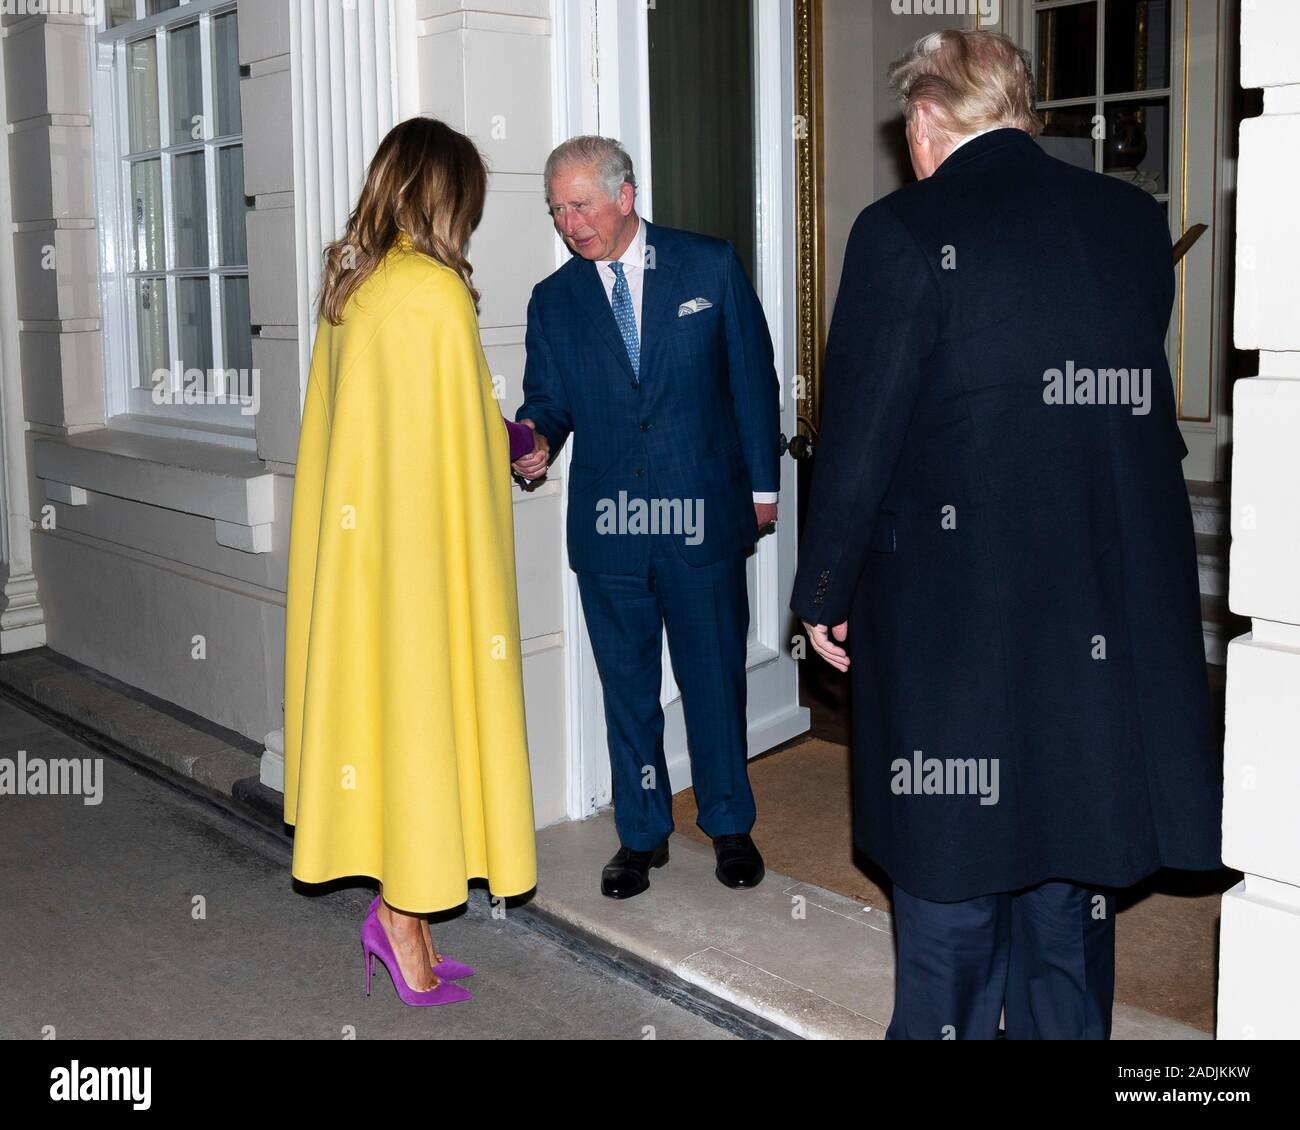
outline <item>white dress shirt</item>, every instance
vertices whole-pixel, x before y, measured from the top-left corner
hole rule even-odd
[[[646,251],[647,229],[644,219],[639,219],[637,234],[617,262],[622,262],[624,275],[627,281],[637,328],[638,339],[643,341],[642,322],[642,313],[644,290],[644,277],[646,266]],[[597,272],[612,307],[614,289],[616,281],[612,265],[613,260],[600,260],[597,264]],[[754,492],[753,499],[756,503],[778,503],[779,492]]]
[[[638,339],[642,339],[642,312],[644,289],[645,256],[647,229],[644,219],[640,219],[636,235],[618,261],[623,264],[624,275],[627,280],[637,328]],[[599,276],[612,307],[615,276],[612,265],[614,260],[600,260],[597,266]]]
[[[978,131],[972,134],[966,135],[957,140],[949,151],[948,156],[949,156],[966,143],[995,129],[1003,127],[990,127],[990,128]]]

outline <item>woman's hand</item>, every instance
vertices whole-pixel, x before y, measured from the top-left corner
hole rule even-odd
[[[549,466],[549,443],[543,434],[536,432],[535,423],[530,418],[519,421],[534,430],[534,446],[533,451],[512,463],[512,470],[525,479],[530,481],[543,475]]]

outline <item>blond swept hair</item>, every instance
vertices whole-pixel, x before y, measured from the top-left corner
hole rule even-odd
[[[933,113],[934,128],[940,140],[950,144],[965,136],[995,128],[1018,128],[1037,138],[1044,126],[1034,108],[1034,90],[1028,55],[1001,33],[952,29],[929,34],[919,39],[907,55],[890,66],[890,85],[903,104],[906,120],[911,121],[918,103],[926,103]]]

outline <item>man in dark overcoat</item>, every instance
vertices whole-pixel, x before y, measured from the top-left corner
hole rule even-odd
[[[994,1038],[1004,1010],[1007,1038],[1108,1038],[1114,981],[1114,894],[1162,868],[1213,869],[1220,865],[1221,766],[1211,733],[1194,536],[1165,342],[1175,288],[1167,217],[1161,203],[1134,185],[1052,158],[1034,141],[1040,132],[1027,62],[1008,40],[992,33],[949,31],[925,37],[893,70],[918,181],[864,209],[852,230],[827,345],[821,430],[792,603],[821,657],[850,673],[854,716],[854,841],[892,877],[899,968],[890,1038]]]

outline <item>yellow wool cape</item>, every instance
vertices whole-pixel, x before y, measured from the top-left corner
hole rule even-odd
[[[351,298],[338,327],[321,318],[304,402],[292,515],[286,618],[285,822],[296,826],[292,874],[308,884],[361,874],[382,880],[386,901],[407,912],[434,912],[465,903],[468,878],[486,878],[494,895],[521,895],[536,884],[535,838],[522,686],[508,438],[479,338],[473,298],[457,273],[416,252],[404,236]]]

